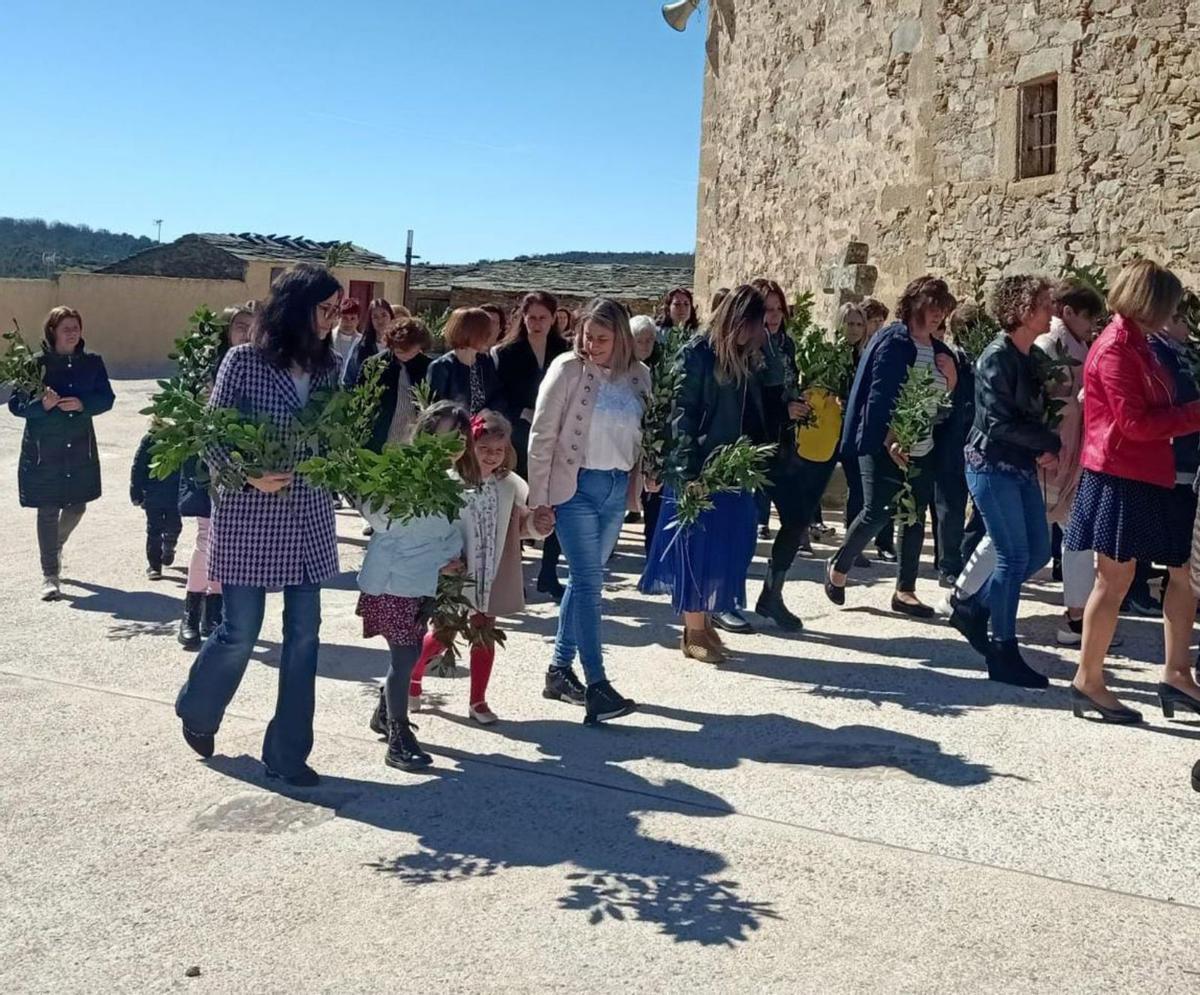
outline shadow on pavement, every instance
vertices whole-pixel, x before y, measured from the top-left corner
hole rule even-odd
[[[771,904],[741,896],[738,883],[721,876],[728,863],[719,853],[650,837],[640,830],[641,813],[669,813],[697,817],[723,817],[733,813],[721,798],[675,780],[659,785],[616,767],[609,767],[602,785],[563,771],[561,761],[525,762],[501,755],[473,757],[452,750],[444,753],[462,761],[460,769],[432,769],[434,775],[408,785],[328,776],[317,789],[279,789],[277,782],[266,781],[262,766],[248,757],[216,757],[206,763],[215,771],[304,803],[333,809],[338,818],[350,819],[382,830],[417,835],[418,851],[379,858],[365,866],[409,886],[452,885],[455,881],[498,874],[510,869],[571,866],[563,878],[566,891],[555,900],[560,909],[584,913],[591,924],[628,919],[650,923],[679,942],[731,946],[748,938],[764,920],[780,918]],[[576,738],[590,738],[576,725],[570,726]]]

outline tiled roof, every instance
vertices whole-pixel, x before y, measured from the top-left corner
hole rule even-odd
[[[417,265],[413,267],[412,284],[413,289],[449,289],[453,287],[504,290],[546,290],[557,295],[572,296],[600,295],[621,298],[629,297],[654,298],[662,295],[669,288],[676,285],[691,286],[693,272],[689,269],[643,265],[572,263],[526,260],[510,260],[466,265]]]

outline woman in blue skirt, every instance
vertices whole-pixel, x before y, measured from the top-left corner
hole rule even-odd
[[[663,504],[639,589],[645,593],[671,593],[674,610],[683,615],[684,630],[680,646],[685,656],[705,662],[720,662],[724,657],[723,646],[710,621],[711,614],[744,607],[746,575],[756,547],[757,512],[753,492],[719,493],[713,496],[714,507],[681,534],[676,526],[676,489],[698,478],[705,460],[716,449],[745,437],[757,444],[771,441],[760,381],[753,373],[761,360],[764,331],[765,300],[759,291],[745,284],[728,295],[717,310],[708,329],[698,333],[683,348],[677,361],[683,374],[673,413],[674,462],[680,469],[680,478],[664,492]]]

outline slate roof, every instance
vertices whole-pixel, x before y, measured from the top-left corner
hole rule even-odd
[[[573,263],[527,260],[510,260],[464,265],[414,265],[412,276],[413,290],[449,289],[455,287],[516,291],[545,290],[560,296],[583,296],[600,295],[618,298],[658,298],[674,285],[691,286],[694,273],[691,269],[642,265]]]
[[[333,242],[318,242],[301,237],[239,233],[241,234],[197,233],[183,236],[173,242],[152,247],[99,269],[100,273],[210,279],[243,279],[247,261],[263,261],[283,263],[322,262]],[[401,266],[376,253],[353,246],[345,261],[344,266],[367,268],[397,268]]]

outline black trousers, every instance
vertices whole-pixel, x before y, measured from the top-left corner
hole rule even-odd
[[[182,520],[177,510],[147,508],[145,511],[147,523],[146,534],[146,553],[148,564],[159,571],[163,567],[163,547],[175,547],[182,529]]]
[[[645,552],[648,558],[659,517],[661,512],[662,500],[662,492],[651,493],[643,491],[641,495],[641,504],[643,511],[644,543]]]
[[[834,558],[834,568],[838,573],[849,574],[855,560],[872,540],[891,523],[894,513],[894,503],[903,483],[903,472],[885,451],[859,457],[859,470],[862,482],[864,507],[849,527],[843,544]],[[918,521],[903,528],[899,553],[899,574],[897,590],[910,593],[914,591],[925,534],[925,520],[934,485],[933,455],[912,459],[910,466],[917,472],[912,479]]]
[[[969,493],[965,477],[965,470],[960,461],[940,466],[935,470],[933,502],[935,564],[942,575],[955,578],[962,572],[966,558],[963,552],[967,502]]]
[[[63,508],[55,507],[38,507],[37,512],[37,522],[36,529],[43,577],[59,577],[61,551],[67,540],[85,513],[86,504],[81,503]]]
[[[770,561],[772,569],[779,573],[786,573],[792,565],[815,515],[836,463],[836,458],[822,464],[798,459],[774,467],[764,492],[777,509],[780,517],[781,525],[772,547]]]
[[[858,457],[842,458],[842,463],[848,486],[848,495],[845,516],[845,526],[848,530],[850,525],[863,511],[863,486]],[[889,516],[888,522],[875,539],[875,546],[879,551],[895,553],[894,526],[893,516]]]

